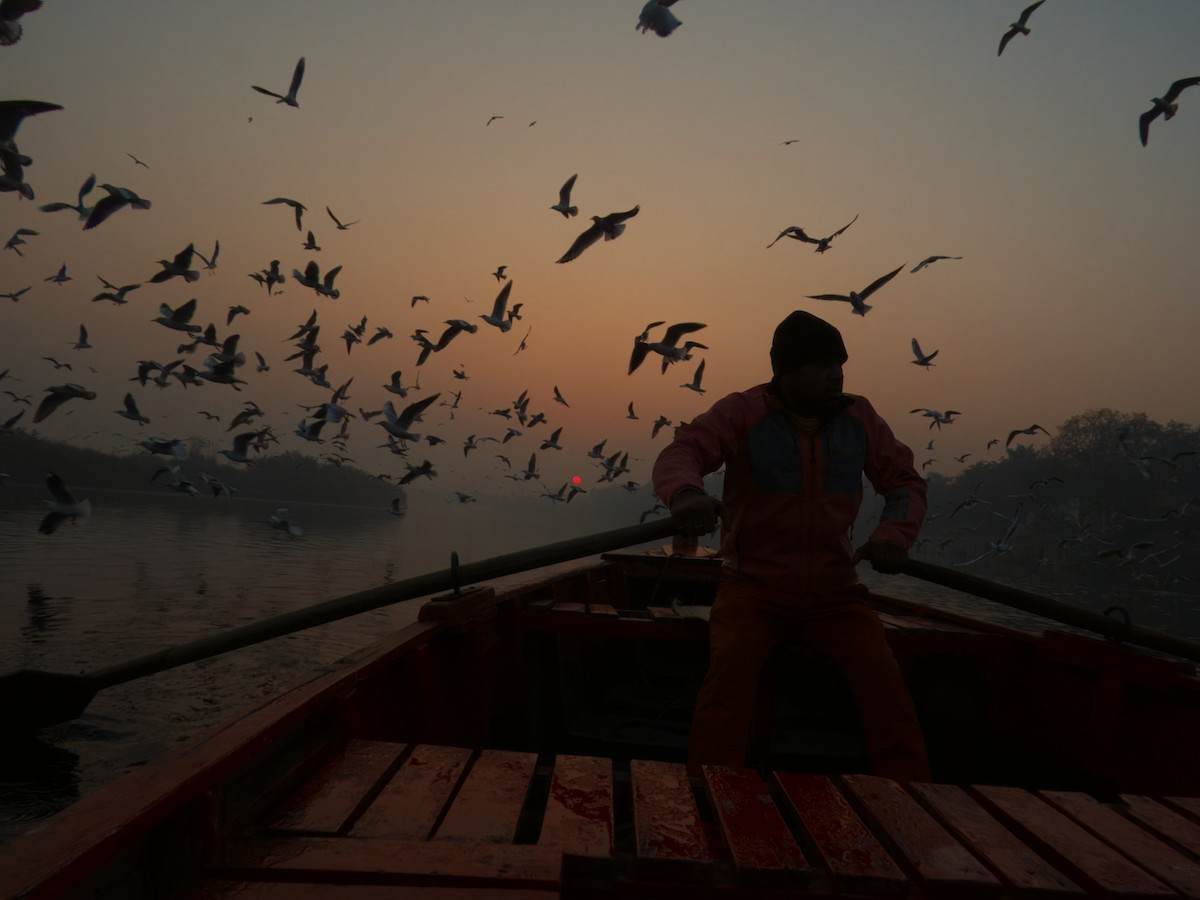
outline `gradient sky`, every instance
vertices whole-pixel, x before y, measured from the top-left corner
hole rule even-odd
[[[39,400],[47,386],[72,380],[98,392],[28,429],[98,447],[130,449],[143,437],[211,437],[225,447],[224,427],[246,399],[258,402],[287,448],[326,452],[291,435],[301,411],[330,397],[285,365],[289,335],[316,309],[332,385],[351,379],[350,408],[380,409],[391,372],[417,378],[412,330],[488,313],[499,286],[491,272],[505,264],[525,317],[506,335],[482,323],[420,368],[421,392],[463,390],[460,409],[431,408],[423,428],[450,443],[409,453],[434,460],[441,475],[417,491],[531,489],[502,479],[493,444],[463,460],[466,435],[503,435],[505,421],[486,412],[509,404],[524,388],[550,421],[504,446],[516,467],[560,424],[564,452],[539,451],[544,487],[597,471],[583,453],[601,440],[630,452],[640,482],[670,431],[649,440],[654,417],[688,420],[724,394],[767,380],[770,332],[793,309],[811,310],[841,328],[849,351],[845,388],[869,397],[904,441],[946,475],[959,469],[952,456],[997,457],[985,442],[1036,422],[1053,432],[1068,417],[1100,406],[1195,424],[1200,416],[1199,87],[1183,92],[1178,117],[1153,124],[1148,148],[1138,143],[1137,118],[1174,80],[1200,74],[1200,4],[1186,0],[1048,0],[998,59],[998,40],[1026,2],[936,0],[682,0],[672,7],[684,24],[667,39],[634,31],[640,3],[459,0],[453,3],[110,0],[102,4],[50,0],[25,18],[22,42],[0,50],[3,98],[54,101],[65,109],[26,119],[17,136],[36,202],[0,193],[0,239],[23,227],[39,230],[20,250],[0,252],[0,293],[33,287],[17,304],[0,299],[0,386]],[[139,359],[174,360],[181,335],[151,322],[161,302],[176,306],[197,297],[196,319],[268,357],[270,373],[241,372],[246,388],[140,388],[130,382]],[[705,352],[660,374],[656,359],[627,376],[632,339],[654,320],[704,322]],[[150,211],[123,210],[90,232],[70,212],[40,213],[37,204],[71,200],[89,174],[152,200]],[[146,280],[190,241],[205,255],[220,241],[218,268],[195,283],[145,284],[123,307],[91,302],[102,277],[119,284]],[[553,264],[595,216],[638,205],[641,211],[618,240],[596,245],[568,265]],[[366,471],[402,474],[403,462],[381,450],[382,428],[355,420],[349,450]],[[874,296],[868,316],[805,295],[856,290],[904,263],[904,271]],[[311,259],[342,268],[339,301],[318,296],[289,277]],[[823,256],[795,241],[766,246],[787,225],[825,235],[860,217]],[[365,316],[397,337],[347,352],[338,335]],[[261,203],[279,195],[303,201],[321,253],[304,251],[289,208]],[[251,90],[252,83],[284,92],[298,57],[308,60],[296,110]],[[277,258],[290,279],[273,298],[247,276]],[[569,221],[548,208],[572,172],[580,216]],[[912,407],[961,410],[957,423],[934,433]],[[140,427],[113,414],[131,387],[151,425]],[[911,365],[911,338],[939,354],[931,371]],[[680,388],[705,358],[704,396]],[[253,310],[226,328],[226,309],[237,303]],[[963,256],[908,273],[930,254]],[[95,349],[70,348],[83,322]],[[0,394],[0,420],[23,408]],[[64,261],[72,282],[45,283]],[[324,207],[356,225],[337,232]],[[43,355],[72,363],[72,373],[56,372]],[[557,384],[571,407],[551,401]]]

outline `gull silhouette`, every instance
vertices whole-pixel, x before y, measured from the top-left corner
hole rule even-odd
[[[668,328],[662,340],[653,342],[648,339],[649,329],[664,323],[658,322],[650,325],[639,335],[635,338],[628,373],[632,374],[641,364],[651,350],[663,356],[663,365],[662,369],[663,373],[671,362],[690,360],[692,348],[708,349],[708,346],[689,340],[681,347],[677,345],[680,338],[685,334],[691,333],[707,327],[704,323],[678,323]]]
[[[289,198],[281,197],[277,197],[264,202],[263,200],[262,205],[285,204],[292,207],[294,211],[297,230],[302,230],[302,215],[308,208],[298,201]]]
[[[150,201],[140,197],[133,191],[126,188],[114,186],[106,183],[99,186],[109,194],[97,202],[88,216],[83,227],[86,230],[94,228],[118,210],[128,206],[137,209],[148,209],[152,206]]]
[[[54,499],[46,502],[50,510],[39,525],[39,533],[52,534],[65,520],[70,519],[74,525],[77,520],[87,521],[91,513],[91,505],[89,500],[77,501],[61,478],[53,472],[47,474],[46,484]]]
[[[933,255],[928,257],[917,264],[914,268],[910,270],[910,274],[915,273],[937,261],[947,259],[960,260],[964,257],[957,256]]]
[[[808,295],[810,299],[814,299],[826,301],[839,301],[851,303],[853,313],[864,317],[872,307],[866,304],[865,300],[881,287],[887,283],[904,268],[903,264],[894,270],[880,277],[860,291],[851,291],[848,295],[832,294]]]
[[[0,46],[11,46],[20,40],[24,29],[18,20],[26,14],[41,9],[44,0],[3,0],[0,4]]]
[[[359,219],[352,222],[344,223],[341,222],[328,206],[326,208],[327,213],[335,223],[338,230],[347,230],[351,226],[358,223]]]
[[[1153,107],[1148,111],[1142,114],[1139,119],[1139,133],[1142,146],[1147,146],[1150,124],[1161,115],[1165,122],[1174,117],[1178,109],[1177,100],[1181,92],[1188,87],[1200,84],[1200,76],[1176,80],[1162,97],[1156,97],[1152,99]]]
[[[44,212],[52,212],[70,209],[76,211],[81,220],[85,220],[90,216],[92,209],[84,205],[84,199],[94,188],[96,184],[96,177],[92,173],[81,186],[78,193],[76,205],[64,202],[54,202],[40,206],[39,209]]]
[[[188,282],[196,282],[199,278],[199,272],[190,268],[195,251],[194,244],[190,244],[176,255],[173,260],[158,260],[162,269],[148,280],[153,283],[162,283],[174,277],[182,277]]]
[[[1008,447],[1016,436],[1021,434],[1030,435],[1034,435],[1039,431],[1049,436],[1050,434],[1046,429],[1039,425],[1035,424],[1026,428],[1020,429],[1015,429],[1010,432],[1004,446]]]
[[[912,352],[916,358],[910,362],[914,364],[926,368],[926,370],[933,365],[931,361],[937,356],[940,351],[936,350],[927,355],[923,353],[917,340],[914,336],[911,341]]]
[[[814,238],[810,236],[800,226],[790,226],[782,230],[767,248],[774,246],[781,238],[786,237],[803,242],[817,245],[814,252],[823,253],[829,249],[832,241],[847,230],[859,218],[857,214],[849,223],[828,236],[821,238]]]
[[[677,0],[649,0],[643,7],[639,15],[635,29],[643,33],[651,30],[661,37],[667,37],[682,23],[669,9]]]
[[[697,393],[705,393],[705,391],[701,386],[701,382],[705,367],[706,361],[702,359],[699,364],[696,370],[692,382],[680,385]]]
[[[508,332],[512,327],[514,319],[506,315],[506,309],[508,301],[514,282],[510,280],[504,283],[495,300],[491,313],[480,316],[485,322],[497,328],[502,332]]]
[[[253,89],[263,94],[277,98],[276,102],[285,104],[296,109],[299,105],[296,96],[304,75],[305,67],[305,60],[302,56],[296,64],[287,94],[283,95],[256,85],[251,85]]]
[[[620,236],[626,228],[624,221],[638,214],[641,206],[636,206],[630,210],[623,212],[612,213],[606,216],[592,216],[593,225],[580,234],[568,249],[555,263],[561,264],[569,262],[577,258],[587,249],[602,238],[606,241],[613,240]]]
[[[560,189],[558,203],[549,208],[553,210],[558,211],[566,218],[577,215],[578,211],[577,207],[570,204],[570,195],[578,174],[572,174],[567,180]]]
[[[1031,15],[1045,0],[1038,0],[1024,9],[1017,21],[1011,24],[1009,29],[1001,38],[997,56],[1001,55],[1009,41],[1018,34],[1026,36],[1030,34],[1030,29],[1026,26]]]
[[[96,393],[74,383],[70,383],[58,386],[52,386],[46,389],[49,393],[41,402],[33,417],[33,422],[37,423],[44,420],[66,402],[72,399],[83,399],[92,400],[96,398]]]

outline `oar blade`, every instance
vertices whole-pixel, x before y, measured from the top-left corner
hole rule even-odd
[[[0,722],[14,730],[33,730],[72,720],[80,715],[95,696],[97,689],[93,681],[85,676],[46,672],[24,669],[0,677]]]

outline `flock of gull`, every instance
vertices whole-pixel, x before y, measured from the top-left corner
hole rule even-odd
[[[487,329],[506,336],[524,318],[523,302],[514,302],[514,281],[503,264],[490,274],[500,286],[489,311],[471,319],[451,318],[412,331],[414,380],[410,385],[397,369],[373,404],[350,406],[353,375],[336,385],[330,379],[338,367],[321,343],[323,326],[342,294],[337,282],[342,265],[327,266],[315,259],[289,271],[275,258],[248,275],[271,298],[289,286],[310,291],[320,306],[285,339],[293,348],[282,362],[324,394],[286,434],[280,426],[256,422],[266,414],[252,401],[245,401],[226,427],[228,446],[219,452],[228,464],[245,468],[284,438],[333,447],[323,458],[338,466],[352,461],[348,443],[353,422],[375,424],[385,447],[406,469],[401,476],[376,476],[398,487],[436,478],[435,449],[448,442],[430,421],[436,411],[441,422],[457,417],[465,389],[431,391],[410,402],[409,393],[421,391],[420,368],[432,357]],[[211,309],[204,309],[211,324],[202,326],[201,303],[195,298],[175,306],[160,302],[154,323],[180,336],[171,362],[139,359],[133,379],[140,387],[179,390],[213,384],[240,393],[273,367],[261,351],[253,351],[258,364],[250,366],[237,333],[219,334]],[[506,406],[485,414],[504,420],[493,436],[481,425],[459,445],[464,458],[493,442],[504,476],[524,485],[543,478],[538,456],[564,450],[562,425],[542,440],[529,435],[540,424],[551,430],[550,415],[533,410],[528,389]],[[32,202],[36,192],[24,175],[33,160],[17,146],[18,133],[27,119],[63,110],[59,104],[34,100],[0,100],[0,190]],[[191,244],[157,261],[159,269],[142,282],[115,284],[96,274],[102,288],[90,300],[119,309],[131,304],[133,292],[176,280],[192,285],[219,268],[220,242],[206,255]],[[694,339],[705,323],[654,321],[634,336],[626,374],[632,375],[653,355],[663,376],[676,364],[692,361],[709,346]],[[153,203],[130,189],[88,176],[73,201],[42,203],[41,213],[73,212],[84,230],[96,229],[123,211],[148,211]],[[202,491],[183,469],[189,454],[182,438],[152,437],[138,442],[149,454],[171,458],[149,478],[175,491],[194,496]],[[590,216],[592,224],[576,235],[555,263],[570,264],[598,244],[620,238],[641,209],[636,204],[627,210]],[[90,514],[90,502],[76,499],[59,473],[46,477],[52,498],[39,530],[49,535],[66,521],[84,521]],[[852,290],[806,295],[810,300],[848,304],[851,314],[866,317],[875,298],[909,266],[906,262]],[[628,449],[606,450],[603,440],[584,455],[598,466],[598,482],[636,491]],[[100,392],[71,381],[47,386],[30,419],[38,425],[70,403],[95,400]],[[827,254],[859,219],[857,212],[846,224],[819,237],[800,225],[785,226],[766,247],[812,245],[816,254]],[[395,338],[392,328],[362,318],[336,337],[346,356]],[[667,38],[682,24],[673,11],[676,0],[650,0],[640,9],[636,29]],[[1182,91],[1200,82],[1198,77],[1179,79],[1138,119],[1139,138],[1146,145],[1151,122],[1176,116]],[[41,0],[0,0],[0,46],[21,40],[25,16],[43,6]],[[303,201],[278,195],[260,203],[287,209],[308,253],[321,252]],[[290,109],[299,109],[307,62],[299,58],[285,92],[250,84],[251,89]],[[1019,504],[986,552],[961,564],[1008,552],[1022,521]],[[568,222],[580,213],[572,198],[579,173],[567,177],[550,209]],[[133,391],[126,391],[115,413],[140,430],[151,423]],[[999,56],[1015,37],[1031,35],[1029,22],[1044,0],[1026,7],[1000,39]],[[34,227],[20,227],[3,246],[19,258],[40,232]],[[917,407],[911,413],[928,417],[930,430],[951,426],[960,412]],[[579,477],[541,495],[565,505],[585,491]],[[294,538],[304,534],[287,509],[278,509],[267,524]],[[197,477],[211,496],[232,498],[238,488],[202,472]],[[703,395],[706,360],[701,357],[679,388]],[[911,363],[930,371],[940,351],[925,352],[913,336]],[[963,260],[961,255],[929,254],[907,272],[910,277],[944,261]],[[1018,438],[1050,435],[1036,424],[1012,429],[1003,444],[1006,451]],[[226,330],[255,309],[239,302],[222,310]],[[43,281],[59,287],[75,280],[66,262]],[[524,469],[514,469],[508,452],[532,443]],[[19,428],[26,410],[20,409],[0,423],[0,434]],[[652,441],[676,422],[660,414],[650,426]],[[340,233],[359,222],[343,220],[326,204],[324,213]],[[433,309],[438,303],[421,294],[411,296],[410,311]],[[92,349],[86,327],[81,325],[73,350]],[[0,294],[14,303],[22,301],[33,285]],[[525,349],[533,326],[526,324],[513,356]],[[5,390],[16,404],[32,407],[34,398]],[[477,498],[466,490],[454,490],[454,501],[467,504]],[[547,402],[570,406],[556,384]],[[399,516],[404,506],[397,496],[385,508]],[[959,506],[966,509],[986,502],[972,495]],[[453,371],[455,380],[469,381],[464,364]],[[72,366],[47,355],[57,371]],[[664,513],[661,503],[642,516]],[[131,153],[133,167],[149,165]],[[630,400],[627,419],[639,419]],[[219,414],[204,410],[207,420],[220,420]],[[505,117],[491,116],[485,127]],[[937,461],[926,459],[922,471]]]

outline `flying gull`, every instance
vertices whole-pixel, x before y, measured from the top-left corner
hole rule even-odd
[[[194,244],[190,244],[174,256],[174,260],[158,260],[162,269],[148,280],[153,283],[162,283],[176,277],[182,277],[188,282],[196,282],[199,278],[199,272],[190,268],[195,251]]]
[[[94,228],[104,221],[117,211],[125,207],[130,207],[136,209],[148,209],[152,206],[150,201],[142,198],[130,189],[105,183],[99,186],[109,194],[97,202],[92,209],[85,222],[83,229],[88,230]]]
[[[872,307],[866,304],[865,300],[881,287],[887,283],[904,268],[904,263],[894,270],[882,276],[860,291],[851,291],[849,295],[832,294],[808,295],[810,299],[814,299],[826,301],[840,301],[850,303],[854,314],[864,316]]]
[[[391,435],[403,441],[416,441],[420,439],[421,435],[410,430],[419,419],[422,413],[439,398],[439,392],[407,406],[398,414],[391,401],[384,402],[384,420],[376,423]]]
[[[556,262],[560,264],[569,262],[577,258],[587,249],[602,238],[606,241],[613,240],[620,236],[625,229],[625,221],[639,213],[641,207],[636,205],[631,209],[624,212],[612,213],[606,216],[592,216],[593,225],[580,234],[569,248]]]
[[[54,202],[39,206],[39,210],[46,212],[51,212],[65,210],[75,210],[81,220],[87,220],[93,209],[84,205],[84,199],[94,188],[96,184],[96,178],[93,173],[84,182],[79,189],[76,205],[64,202]]]
[[[26,14],[41,9],[44,0],[3,0],[0,4],[0,46],[11,46],[20,40],[23,32],[23,28],[19,20]]]
[[[328,206],[326,208],[327,213],[335,223],[338,230],[348,230],[352,225],[356,224],[361,220],[356,220],[352,222],[345,223],[341,222]]]
[[[298,201],[289,198],[281,197],[277,197],[264,202],[263,200],[262,205],[285,204],[292,207],[294,211],[297,230],[302,230],[302,215],[308,208]]]
[[[333,287],[334,280],[343,267],[340,265],[328,271],[322,281],[319,265],[315,260],[308,263],[304,272],[293,269],[293,278],[301,284],[314,290],[317,294],[330,297],[335,300],[340,297],[340,291]]]
[[[1153,106],[1150,110],[1142,114],[1139,119],[1139,133],[1141,142],[1143,146],[1147,145],[1150,124],[1161,115],[1165,121],[1170,120],[1176,114],[1178,107],[1176,102],[1181,92],[1188,87],[1200,84],[1200,76],[1176,80],[1162,97],[1156,97],[1152,99]]]
[[[627,374],[632,374],[641,364],[651,350],[663,356],[663,373],[670,362],[683,361],[691,358],[690,351],[694,348],[708,349],[707,346],[691,341],[686,341],[682,347],[678,346],[678,341],[682,336],[707,327],[705,324],[692,322],[678,323],[669,327],[661,341],[650,341],[648,335],[649,329],[663,323],[653,323],[635,338]]]
[[[513,319],[505,314],[508,301],[514,282],[507,279],[496,297],[491,313],[480,316],[485,322],[497,328],[502,332],[507,332],[512,328]]]
[[[803,242],[815,244],[817,253],[824,253],[829,249],[832,241],[844,232],[857,221],[858,213],[854,218],[844,226],[826,237],[820,238],[814,238],[810,236],[800,226],[790,226],[782,230],[767,247],[768,249],[782,238],[786,237]]]
[[[1038,0],[1024,9],[1017,21],[1011,24],[1009,29],[1001,38],[998,51],[998,56],[1002,54],[1009,41],[1018,34],[1029,36],[1031,29],[1027,28],[1027,23],[1031,15],[1045,0]]]
[[[699,364],[696,370],[692,382],[680,385],[697,393],[705,393],[705,391],[701,386],[701,382],[705,367],[706,360],[702,359]]]
[[[30,236],[35,236],[41,233],[33,229],[25,228],[18,228],[4,245],[4,249],[8,250],[12,250],[19,256],[23,257],[23,253],[20,251],[19,246],[29,243],[24,238]]]
[[[74,383],[66,384],[47,388],[48,394],[41,402],[33,417],[33,422],[37,423],[44,420],[66,402],[72,399],[83,399],[92,400],[96,398],[96,393]]]
[[[635,29],[643,33],[652,30],[660,37],[667,37],[681,24],[681,20],[677,18],[669,8],[677,0],[649,0],[643,7],[639,15]]]
[[[910,274],[915,273],[937,261],[949,259],[956,260],[960,260],[964,257],[958,256],[932,255],[923,260],[910,270]]]
[[[296,109],[299,105],[296,96],[304,75],[305,67],[305,60],[302,56],[296,64],[287,95],[282,95],[256,85],[252,85],[253,89],[263,94],[277,98],[276,102],[285,104]]]
[[[1004,446],[1008,447],[1016,436],[1021,434],[1030,435],[1034,435],[1039,431],[1049,436],[1050,434],[1046,429],[1039,425],[1035,424],[1026,428],[1020,429],[1015,429],[1010,432]]]
[[[577,207],[570,204],[570,195],[577,177],[577,173],[569,177],[560,189],[559,194],[559,200],[557,204],[551,206],[550,209],[560,212],[566,218],[577,215],[578,211]]]
[[[917,340],[915,337],[911,339],[911,346],[915,359],[911,361],[914,364],[926,368],[926,370],[933,365],[932,360],[937,356],[940,351],[936,350],[927,355],[923,353]]]
[[[46,484],[54,499],[46,502],[50,510],[39,525],[39,533],[52,534],[65,520],[70,519],[73,524],[77,521],[87,522],[91,513],[91,505],[89,500],[77,501],[61,478],[53,472],[47,474]]]

